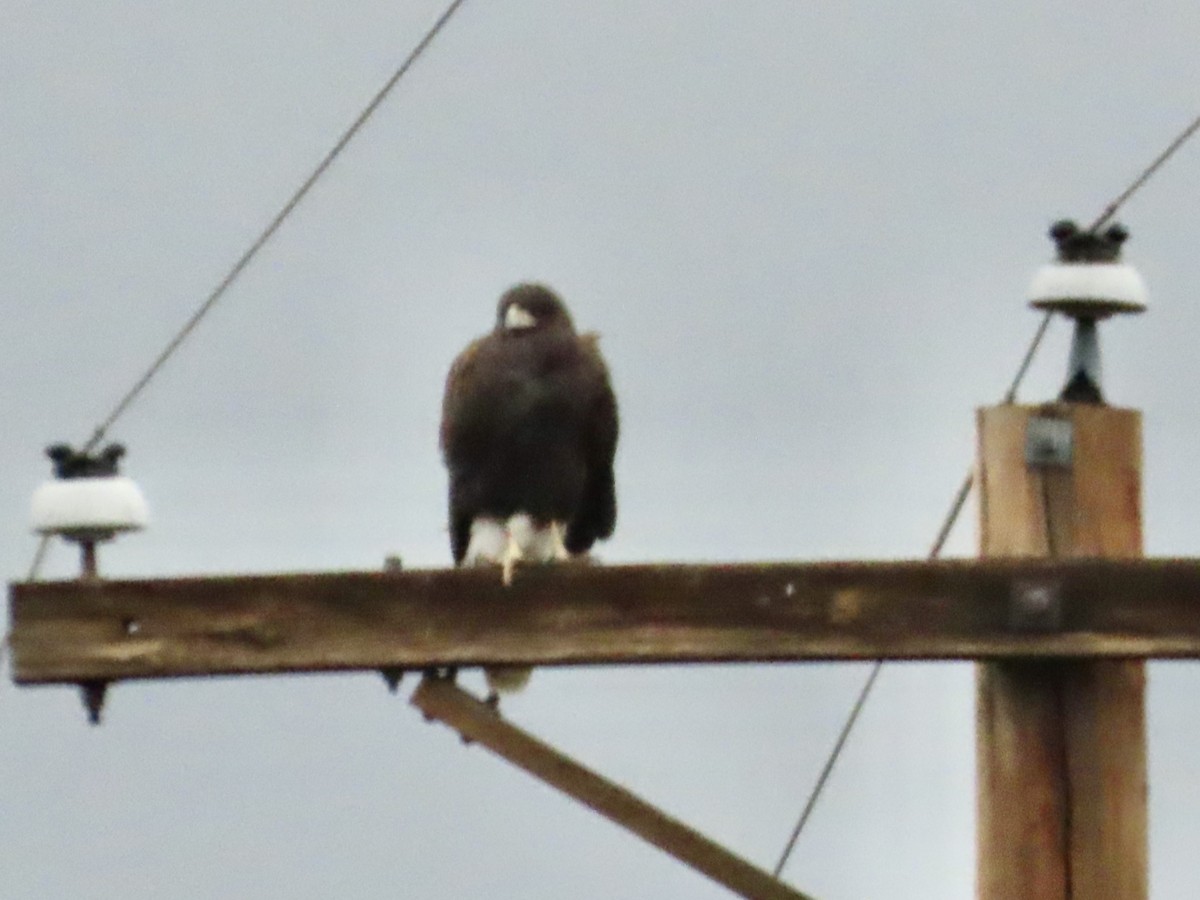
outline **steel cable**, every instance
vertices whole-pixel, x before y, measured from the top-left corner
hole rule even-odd
[[[219,300],[336,159],[465,1],[453,0],[409,55],[358,115],[316,167],[244,253],[128,392],[123,396],[110,413],[96,428],[84,447],[84,453],[89,452],[102,441],[110,428],[129,407]]]
[[[95,429],[83,448],[83,453],[89,453],[103,440],[114,423],[121,417],[237,279],[382,103],[466,0],[453,0],[396,70],[360,112],[316,167],[169,342],[146,370]],[[43,536],[40,540],[27,574],[27,582],[36,580],[48,549],[49,537]]]

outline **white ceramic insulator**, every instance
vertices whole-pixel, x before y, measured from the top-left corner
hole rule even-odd
[[[49,480],[36,490],[32,500],[32,519],[34,530],[43,534],[58,534],[79,540],[107,540],[119,532],[144,529],[148,522],[148,508],[142,492],[130,478],[123,476],[107,476]]]
[[[1133,266],[1123,263],[1053,263],[1042,266],[1036,273],[1029,288],[1029,300],[1033,303],[1063,301],[1117,303],[1134,305],[1144,308],[1147,304],[1147,291],[1141,276]]]

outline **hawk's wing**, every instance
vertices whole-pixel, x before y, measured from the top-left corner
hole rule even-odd
[[[473,390],[473,379],[480,356],[480,350],[488,336],[473,340],[453,361],[445,383],[439,437],[439,444],[449,472],[448,515],[452,555],[456,564],[461,562],[466,553],[470,536],[471,522],[478,511],[465,505],[462,497],[460,468],[463,464],[464,438],[461,413]]]
[[[618,410],[607,367],[599,348],[599,334],[588,333],[580,336],[579,345],[591,378],[592,395],[584,422],[583,436],[587,473],[582,499],[576,515],[569,524],[565,541],[568,551],[574,554],[586,552],[596,540],[610,537],[615,527],[617,510],[613,467],[619,431]]]
[[[466,392],[470,390],[471,379],[479,357],[479,352],[488,335],[474,340],[454,359],[446,379],[443,397],[441,422],[439,436],[439,446],[449,461],[456,435],[455,428],[458,421],[458,413],[465,399]]]

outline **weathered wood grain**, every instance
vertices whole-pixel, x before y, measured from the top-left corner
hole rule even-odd
[[[1035,900],[1144,900],[1147,894],[1146,769],[1143,661],[1127,660],[989,662],[980,666],[977,681],[978,893],[980,900],[1020,897]],[[1135,411],[1095,406],[1057,405],[1041,408],[1006,405],[982,410],[979,415],[981,555],[1090,559],[1084,565],[1104,568],[1095,557],[1108,557],[1114,582],[1152,572],[1137,594],[1122,588],[1123,602],[1104,613],[1105,623],[1119,631],[1142,630],[1153,621],[1165,639],[1185,632],[1194,600],[1185,599],[1185,564],[1138,563],[1142,548],[1140,415]],[[1072,422],[1075,452],[1069,468],[1030,468],[1024,458],[1027,421],[1034,415],[1048,415]],[[1092,603],[1106,604],[1110,598],[1103,585],[1093,585]]]
[[[510,664],[544,665],[830,660],[1049,657],[1200,657],[1200,563],[1194,560],[996,560],[979,561],[706,565],[573,566],[519,571],[514,586],[504,589],[495,571],[445,570],[117,581],[16,583],[9,587],[13,677],[20,684],[244,674]],[[1057,585],[1063,600],[1061,630],[1039,633],[1014,628],[1011,595],[1016,583]]]

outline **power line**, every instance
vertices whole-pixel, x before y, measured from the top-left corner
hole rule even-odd
[[[1005,393],[1002,402],[1006,404],[1014,403],[1020,386],[1047,331],[1052,319],[1052,312],[1046,310],[1008,389]],[[946,536],[944,531],[939,534],[939,538],[930,554],[936,557]],[[972,477],[972,471],[968,471],[968,480]]]
[[[775,878],[780,876],[816,805],[854,727],[873,689],[884,664],[882,660],[872,662],[870,671],[855,701],[808,797],[773,872]],[[964,507],[974,482],[974,473],[972,468],[967,473],[954,496],[928,555],[930,561],[938,558]],[[1048,328],[1050,317],[1048,312],[1043,318],[1024,355],[1013,380],[1004,397],[1004,403],[1012,403]]]
[[[249,247],[145,372],[96,428],[82,451],[88,453],[104,439],[109,429],[130,406],[200,322],[221,298],[352,139],[466,0],[453,0],[409,55],[364,108],[308,177]]]
[[[859,693],[793,829],[774,871],[775,877],[779,877],[819,799],[838,759],[872,691],[884,664],[882,660],[875,660]],[[974,482],[974,473],[972,468],[967,473],[955,494],[928,556],[931,561],[938,558],[964,507]],[[1051,316],[1048,312],[1043,318],[1025,353],[1003,402],[1012,403],[1048,328]]]
[[[1120,194],[1110,203],[1088,229],[1094,232],[1104,225],[1132,195],[1138,191],[1178,149],[1186,143],[1200,127],[1200,115],[1177,136],[1155,160]]]
[[[31,582],[37,580],[42,564],[43,564],[49,548],[51,536],[47,534],[43,534],[40,538],[32,561],[27,574],[26,581]]]
[[[814,786],[794,827],[787,843],[773,871],[773,876],[779,879],[796,843],[816,805],[825,785],[860,714],[881,671],[883,664],[883,660],[876,660],[872,665],[870,672],[846,720]]]
[[[453,0],[396,70],[361,111],[315,168],[166,346],[147,369],[96,428],[81,451],[88,454],[103,440],[114,423],[120,418],[227,291],[363,126],[466,0]],[[49,536],[43,536],[39,542],[27,574],[27,582],[36,580],[49,547]]]
[[[811,791],[774,870],[775,878],[780,876],[798,840],[814,809],[877,680],[884,663],[876,659],[856,699]],[[1090,226],[1089,231],[1095,232],[1111,219],[1123,204],[1135,194],[1200,128],[1199,115],[1110,203]],[[964,506],[974,483],[973,466],[968,471],[956,492],[928,556],[930,560],[938,558]],[[1046,311],[1003,398],[1003,403],[1012,403],[1050,324],[1052,312]]]

